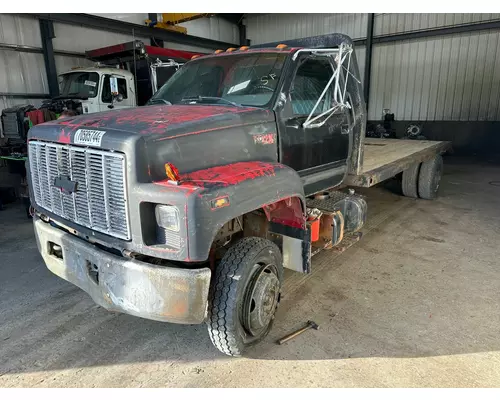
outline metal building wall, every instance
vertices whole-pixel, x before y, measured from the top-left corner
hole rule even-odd
[[[482,31],[377,44],[373,47],[368,120],[380,120],[384,109],[391,109],[397,120],[424,121],[500,121],[500,30]],[[248,15],[245,20],[248,38],[255,44],[336,32],[346,33],[354,39],[366,39],[367,14],[275,14],[271,15]],[[499,20],[500,14],[374,14],[374,37],[406,32],[425,31],[444,27]],[[356,51],[361,74],[363,79],[365,61],[364,46],[357,46]]]
[[[0,111],[18,104],[32,104],[38,107],[43,100],[40,95],[49,96],[47,77],[43,56],[39,21],[35,17],[12,14],[0,14]],[[137,39],[149,44],[150,38],[136,36],[132,31],[128,34],[112,32],[55,22],[54,27],[55,37],[52,41],[55,54],[56,71],[60,73],[77,66],[91,66],[92,62],[84,58],[85,51],[92,49],[130,41]],[[239,42],[239,35],[238,28],[232,24],[218,17],[214,17],[186,23],[189,34],[227,42]],[[113,13],[111,14],[94,14],[104,17],[142,25],[148,17],[147,13],[139,14]],[[206,52],[206,48],[194,46],[165,42],[163,46],[182,50]],[[27,94],[36,94],[38,98],[1,95],[6,93]],[[7,47],[13,46],[24,47],[18,51]],[[64,52],[73,53],[65,56]]]
[[[411,14],[405,13],[380,13],[375,15],[374,36],[421,30],[426,30],[469,23],[481,22],[498,19],[500,18],[500,14],[484,14],[479,13],[475,14],[453,13],[442,14],[430,13],[415,13]]]
[[[259,44],[284,40],[288,40],[337,32],[345,33],[354,39],[362,39],[366,38],[367,21],[367,14],[351,13],[349,14],[273,14],[257,15],[247,14],[244,21],[247,29],[247,37],[251,40],[251,44]],[[365,45],[357,45],[355,50],[362,80],[364,78],[365,56]]]
[[[134,23],[140,25],[144,25],[145,21],[149,18],[148,13],[90,13],[88,14],[99,16],[105,18],[113,19],[118,20],[123,22]]]
[[[390,109],[398,120],[421,121],[500,121],[500,31],[480,31],[439,37],[376,45],[373,49],[372,70],[372,81],[370,93],[368,118],[372,120],[381,119],[383,109]]]
[[[214,16],[208,18],[204,18],[183,23],[178,25],[186,27],[189,35],[191,35],[216,40],[229,43],[239,43],[239,32],[238,27],[234,24],[221,18]]]
[[[19,93],[48,94],[48,88],[43,57],[42,53],[24,52],[2,48],[0,51],[0,93]],[[34,48],[41,48],[40,30],[38,22],[35,18],[9,14],[0,14],[0,44],[5,45],[26,46]],[[19,104],[34,104],[39,105],[42,100],[0,95],[0,111],[6,108]]]
[[[195,36],[231,43],[239,43],[239,34],[237,26],[217,16],[213,16],[209,18],[203,18],[179,24],[181,26],[187,28],[189,35]],[[140,25],[144,25],[145,22],[149,17],[148,13],[93,13],[92,15],[113,19],[125,22],[134,23]],[[172,43],[171,47],[180,48]],[[196,48],[192,51],[200,51],[200,48]],[[185,48],[182,50],[190,50],[190,49]]]
[[[367,14],[354,13],[346,14],[274,14],[256,15],[248,14],[245,18],[245,23],[247,31],[247,36],[251,41],[252,44],[259,44],[284,40],[288,40],[337,32],[345,33],[354,39],[366,37],[367,21]]]

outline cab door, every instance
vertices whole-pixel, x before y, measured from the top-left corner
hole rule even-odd
[[[102,81],[101,86],[102,88],[99,101],[100,103],[100,111],[108,111],[111,109],[118,109],[134,107],[135,105],[135,96],[127,82],[127,79],[123,76],[114,75],[117,79],[118,93],[124,97],[121,101],[117,101],[113,98],[111,88],[111,84],[110,79],[112,75],[108,74],[104,74],[101,79]]]
[[[281,162],[295,169],[303,179],[306,194],[312,194],[339,185],[346,175],[350,144],[349,125],[349,116],[347,110],[340,108],[335,112],[319,118],[316,122],[321,122],[326,119],[324,123],[305,126],[306,121],[319,115],[329,110],[335,105],[334,100],[335,85],[331,84],[327,87],[334,73],[331,56],[303,55],[296,62],[289,81],[284,83],[282,101],[283,105],[277,111],[280,128],[280,158]]]

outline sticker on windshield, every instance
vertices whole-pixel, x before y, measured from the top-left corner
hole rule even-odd
[[[249,85],[250,81],[251,80],[248,80],[241,83],[235,85],[228,90],[227,94],[233,93],[243,89],[247,87]]]
[[[74,143],[77,144],[87,145],[94,146],[101,146],[102,138],[106,132],[104,131],[93,130],[83,129],[78,129],[75,134],[74,139]]]
[[[84,82],[84,86],[85,85],[93,87],[96,87],[97,83],[93,81],[87,80],[85,80]]]

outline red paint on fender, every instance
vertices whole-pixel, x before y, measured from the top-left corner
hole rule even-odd
[[[267,176],[275,176],[275,170],[283,168],[283,165],[256,161],[252,161],[250,162],[241,162],[220,166],[213,167],[181,175],[181,182],[189,182],[187,181],[199,184],[202,186],[206,183],[219,183],[225,186],[236,185],[247,180]]]

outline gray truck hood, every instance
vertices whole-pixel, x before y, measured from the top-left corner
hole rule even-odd
[[[173,162],[180,172],[188,172],[209,167],[243,161],[258,160],[277,161],[277,136],[275,117],[272,111],[258,108],[208,105],[156,105],[103,112],[61,119],[34,126],[28,133],[29,140],[37,139],[60,143],[86,145],[78,140],[81,131],[99,132],[100,140],[95,143],[88,143],[89,146],[124,152],[136,158],[137,164],[147,166],[150,178],[157,180],[164,176],[164,162]]]

